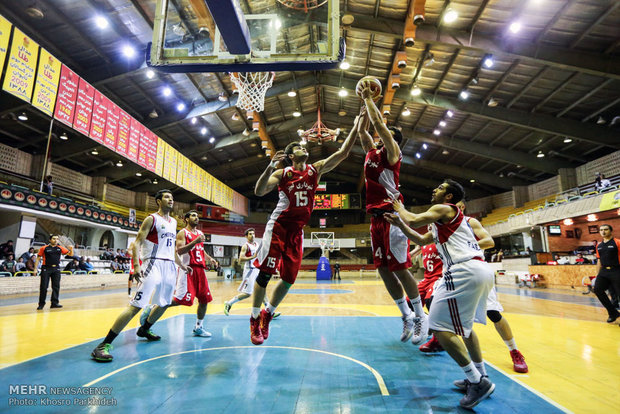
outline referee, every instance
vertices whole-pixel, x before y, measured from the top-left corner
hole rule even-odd
[[[63,308],[59,303],[59,294],[61,274],[60,271],[60,263],[61,255],[69,255],[73,256],[73,246],[69,246],[68,249],[58,244],[59,236],[52,234],[49,239],[49,244],[40,248],[35,262],[34,273],[38,271],[39,262],[42,257],[42,269],[40,275],[40,289],[39,300],[37,310],[42,310],[45,304],[50,277],[52,282],[51,308]]]
[[[596,253],[598,260],[597,266],[598,272],[595,282],[595,286],[593,290],[601,303],[606,309],[609,315],[607,322],[612,324],[620,315],[612,304],[606,292],[606,290],[612,285],[617,295],[620,293],[620,239],[614,238],[612,225],[607,224],[603,224],[599,226],[599,234],[603,237],[603,241],[598,244]]]

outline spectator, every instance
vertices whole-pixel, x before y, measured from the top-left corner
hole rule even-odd
[[[611,186],[611,182],[607,179],[606,179],[604,175],[599,172],[597,172],[595,178],[595,188],[598,192],[599,191],[610,186]]]
[[[7,272],[14,274],[16,270],[15,269],[17,263],[14,259],[14,258],[13,254],[9,254],[6,259],[0,266],[0,271]]]
[[[8,240],[7,242],[0,245],[0,259],[8,258],[9,254],[14,254],[13,240]]]
[[[23,253],[20,257],[21,258],[22,258],[24,263],[26,262],[32,257],[36,256],[34,247],[30,247],[28,251]]]
[[[24,261],[23,257],[19,257],[21,258],[18,258],[15,268],[15,272],[22,272],[27,270],[26,265],[26,264]]]
[[[72,273],[76,272],[75,271],[80,269],[78,260],[74,258],[65,266],[64,271],[69,271]]]
[[[90,262],[90,258],[85,258],[84,256],[80,258],[79,266],[80,270],[86,271],[87,272],[92,271],[94,267],[93,266]]]
[[[32,256],[27,262],[26,260],[26,269],[27,271],[35,273],[35,266],[36,256]]]
[[[42,191],[46,193],[51,196],[52,194],[53,196],[53,182],[52,177],[53,176],[49,175],[45,177],[42,189]]]
[[[114,258],[112,262],[111,260],[110,267],[113,273],[121,269],[121,265],[118,260],[117,258]]]
[[[582,253],[578,253],[577,258],[575,261],[575,264],[581,265],[582,264],[589,264],[592,262],[588,259],[586,258],[584,258]]]
[[[532,265],[536,265],[537,263],[537,256],[535,252],[530,249],[530,247],[527,247],[526,249],[526,253],[530,258],[530,264]]]
[[[559,265],[563,265],[570,264],[570,261],[568,257],[560,257],[559,255],[555,255],[554,258],[555,262]]]
[[[498,262],[502,262],[504,254],[503,249],[500,249],[497,254],[496,261]]]

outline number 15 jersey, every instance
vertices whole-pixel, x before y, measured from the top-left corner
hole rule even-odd
[[[279,201],[270,218],[279,222],[285,222],[290,225],[297,225],[300,229],[307,224],[314,206],[314,196],[318,183],[318,174],[316,168],[310,164],[306,164],[305,170],[301,171],[297,171],[291,166],[285,167],[278,187],[279,195]]]

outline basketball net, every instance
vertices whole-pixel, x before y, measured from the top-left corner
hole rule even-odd
[[[266,92],[272,85],[275,77],[275,72],[231,72],[230,75],[231,80],[239,92],[239,96],[236,105],[239,108],[249,112],[259,112],[263,111]]]

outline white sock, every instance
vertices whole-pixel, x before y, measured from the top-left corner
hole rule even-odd
[[[479,383],[481,379],[481,375],[480,373],[477,369],[473,362],[470,362],[469,364],[463,367],[461,367],[470,383]]]
[[[486,376],[487,374],[485,366],[484,361],[480,362],[473,362],[476,368],[481,375]]]
[[[196,323],[195,328],[196,329],[202,328],[203,323],[203,319],[197,319]]]
[[[234,305],[232,304],[239,302],[239,300],[237,296],[234,297],[228,301],[226,302],[230,305]]]
[[[273,315],[275,313],[276,307],[276,306],[271,305],[273,304],[268,304],[266,307],[266,309],[269,313]]]
[[[518,349],[516,345],[516,343],[514,337],[512,339],[508,340],[504,340],[505,344],[506,344],[510,351]]]
[[[420,317],[425,315],[422,305],[420,296],[417,297],[413,299],[410,298],[410,301],[413,305],[416,316]]]
[[[257,319],[260,314],[261,308],[259,307],[252,307],[252,318]]]
[[[408,318],[411,314],[411,310],[408,305],[407,303],[406,296],[403,296],[401,299],[395,300],[395,302],[400,310],[403,316]]]

